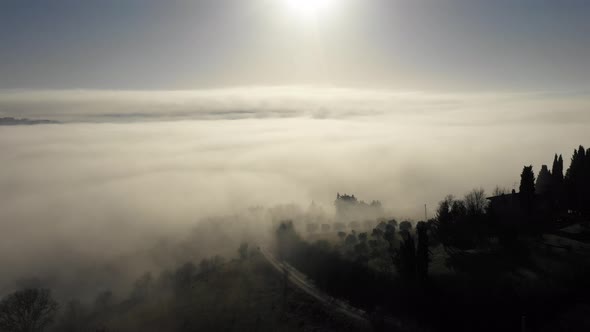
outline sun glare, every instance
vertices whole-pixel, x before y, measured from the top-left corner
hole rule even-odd
[[[291,12],[296,15],[306,18],[311,18],[316,17],[328,11],[332,6],[336,0],[282,0],[285,1]]]

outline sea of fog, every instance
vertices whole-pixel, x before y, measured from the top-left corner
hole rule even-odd
[[[497,185],[510,189],[517,188],[522,166],[532,164],[536,173],[543,164],[550,164],[554,153],[563,153],[566,165],[576,145],[590,143],[587,129],[590,122],[587,99],[576,95],[528,94],[518,95],[486,94],[471,96],[413,93],[359,92],[337,89],[320,92],[273,89],[267,96],[260,89],[202,93],[170,92],[13,91],[0,93],[0,115],[63,121],[60,125],[0,126],[0,264],[2,268],[1,289],[17,278],[64,273],[70,265],[133,253],[161,235],[182,234],[207,217],[239,215],[251,207],[293,203],[306,207],[313,201],[331,214],[336,193],[349,193],[367,201],[380,200],[388,214],[399,219],[409,218],[415,220],[423,219],[425,203],[431,217],[438,202],[447,194],[462,195],[470,189],[482,187],[489,193]]]

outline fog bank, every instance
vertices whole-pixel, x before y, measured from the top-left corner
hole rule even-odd
[[[58,265],[62,272],[82,261],[90,262],[125,256],[154,245],[163,236],[180,236],[207,217],[241,215],[250,207],[292,203],[306,207],[313,201],[331,213],[336,193],[352,193],[365,201],[381,200],[386,211],[397,218],[422,219],[426,203],[431,216],[436,205],[447,193],[460,195],[474,187],[483,187],[489,192],[497,185],[517,189],[522,165],[532,164],[536,173],[542,164],[550,163],[554,152],[563,153],[567,165],[573,147],[587,142],[588,114],[584,102],[574,96],[501,96],[483,95],[463,98],[448,95],[400,94],[335,90],[330,94],[310,94],[307,100],[300,94],[278,90],[265,100],[261,93],[232,98],[219,92],[200,97],[209,102],[179,101],[172,117],[151,100],[132,99],[130,94],[101,92],[98,99],[87,99],[90,92],[70,95],[46,92],[24,98],[24,92],[4,93],[0,98],[2,115],[72,121],[66,124],[19,127],[0,127],[1,170],[0,175],[0,264],[3,270],[1,284],[22,276],[40,275]],[[145,104],[152,104],[145,119],[136,109]],[[159,106],[172,107],[170,95],[155,95],[166,100]],[[236,242],[241,233],[255,231],[248,227],[236,229]],[[217,107],[211,100],[230,100]],[[247,112],[234,112],[242,102]],[[256,218],[249,218],[248,225],[256,225]],[[131,117],[134,121],[119,121]]]

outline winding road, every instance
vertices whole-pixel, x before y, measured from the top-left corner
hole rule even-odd
[[[282,262],[275,258],[274,255],[264,248],[260,247],[260,251],[263,256],[279,273],[286,274],[289,281],[294,285],[303,291],[329,307],[335,311],[340,312],[351,318],[365,323],[369,323],[369,320],[365,311],[354,307],[342,301],[332,297],[320,290],[302,273],[287,263],[286,262]]]

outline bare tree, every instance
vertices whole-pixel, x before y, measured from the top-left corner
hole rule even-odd
[[[464,199],[468,215],[480,215],[485,213],[485,209],[487,205],[484,189],[474,189],[465,195]]]
[[[0,330],[4,331],[19,332],[37,332],[41,331],[53,321],[58,308],[58,303],[51,298],[50,290],[32,288],[18,291],[7,296],[0,302]]]

